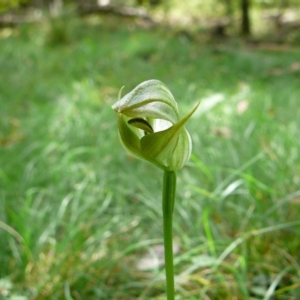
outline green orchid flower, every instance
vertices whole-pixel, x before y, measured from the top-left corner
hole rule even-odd
[[[172,94],[166,86],[161,82],[157,80],[149,80],[140,84],[129,93],[115,103],[112,107],[118,114],[118,126],[120,139],[125,149],[136,157],[147,161],[155,165],[164,170],[162,190],[163,229],[164,237],[164,247],[167,300],[175,300],[174,266],[173,261],[173,249],[172,226],[173,213],[175,201],[176,187],[176,171],[184,166],[191,154],[192,146],[190,135],[186,130],[184,126],[187,121],[195,111],[199,104],[188,114],[184,117],[180,119],[176,102]]]
[[[190,157],[192,145],[190,136],[184,126],[187,121],[197,108],[199,104],[186,116],[180,119],[176,102],[172,94],[166,86],[158,80],[149,80],[140,84],[129,93],[115,103],[112,107],[118,114],[118,124],[120,139],[125,149],[133,155],[139,158],[147,161],[166,171],[175,171],[183,167]]]

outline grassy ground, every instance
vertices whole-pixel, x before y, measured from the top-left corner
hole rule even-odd
[[[186,36],[159,29],[136,29],[128,23],[115,19],[81,20],[68,19],[53,23],[43,23],[1,32],[0,47],[0,264],[0,299],[22,296],[26,299],[165,299],[164,270],[160,267],[142,271],[138,266],[147,251],[155,258],[153,248],[162,244],[162,233],[160,195],[162,174],[152,166],[127,156],[119,144],[115,115],[110,106],[115,102],[120,88],[127,92],[143,80],[154,78],[164,81],[174,93],[183,116],[197,101],[202,100],[201,107],[187,126],[193,141],[193,155],[188,165],[178,173],[178,195],[175,210],[174,236],[179,249],[175,259],[177,299],[299,299],[300,195],[299,135],[300,117],[300,48],[252,48],[236,41],[202,42],[200,37],[190,41]]]

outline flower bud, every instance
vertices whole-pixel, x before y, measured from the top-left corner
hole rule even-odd
[[[126,150],[136,157],[150,162],[164,170],[175,171],[183,167],[190,157],[192,146],[190,136],[184,127],[184,125],[197,108],[199,104],[184,118],[179,119],[177,104],[173,96],[167,87],[161,82],[157,80],[149,80],[140,84],[111,107],[118,113],[118,123],[120,140]]]

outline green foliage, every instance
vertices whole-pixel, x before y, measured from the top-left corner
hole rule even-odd
[[[51,23],[48,33],[46,43],[50,46],[58,46],[66,44],[68,44],[69,40],[68,31],[68,22],[63,20],[58,19],[54,19]]]
[[[72,20],[67,27],[68,42],[50,48],[47,39],[49,24],[27,25],[0,35],[0,64],[4,80],[0,80],[0,241],[0,298],[19,296],[32,299],[165,299],[163,270],[151,259],[152,269],[144,271],[139,265],[147,252],[151,258],[160,257],[154,250],[162,244],[162,238],[156,238],[162,231],[162,224],[157,221],[161,211],[158,179],[162,175],[159,170],[125,155],[119,144],[114,113],[110,107],[116,101],[120,87],[125,86],[124,92],[128,92],[142,81],[155,77],[166,83],[178,101],[184,115],[201,99],[201,106],[186,125],[193,141],[192,158],[186,167],[179,171],[178,194],[174,215],[175,240],[179,247],[175,259],[176,285],[180,299],[232,299],[232,294],[238,299],[271,299],[271,295],[280,299],[299,299],[299,212],[300,183],[299,150],[299,48],[249,48],[239,43],[205,44],[199,36],[193,43],[163,30],[137,30],[125,22],[120,30],[115,19]]]
[[[15,8],[19,6],[19,5],[27,2],[27,0],[0,0],[0,13],[3,12],[4,12],[13,8]]]

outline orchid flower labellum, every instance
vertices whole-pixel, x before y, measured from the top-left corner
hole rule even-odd
[[[190,135],[184,127],[185,123],[191,116],[197,108],[199,104],[187,115],[180,120],[176,101],[167,87],[161,82],[157,80],[150,80],[142,83],[115,103],[112,107],[118,114],[118,123],[120,139],[125,149],[133,155],[139,158],[152,163],[162,169],[168,171],[175,171],[183,167],[190,157],[192,147]]]

